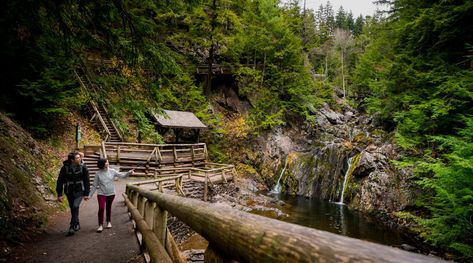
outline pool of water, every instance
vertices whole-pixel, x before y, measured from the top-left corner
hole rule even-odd
[[[288,222],[330,232],[350,237],[364,240],[395,247],[399,247],[404,244],[415,246],[414,241],[400,231],[391,228],[359,212],[349,209],[346,205],[330,202],[325,200],[311,199],[300,197],[295,197],[284,194],[269,194],[269,195],[282,201],[286,204],[281,210],[289,216],[279,216],[277,219]],[[266,216],[271,216],[267,214],[259,212],[254,213]]]

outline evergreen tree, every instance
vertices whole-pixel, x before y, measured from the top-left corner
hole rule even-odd
[[[346,19],[346,27],[345,29],[349,30],[352,34],[353,35],[354,35],[355,27],[355,23],[352,12],[351,11],[347,14]]]
[[[431,216],[420,221],[428,229],[426,237],[428,241],[443,247],[460,256],[459,260],[469,261],[473,258],[471,219],[473,215],[471,208],[471,173],[471,146],[471,117],[473,113],[473,74],[471,70],[473,31],[473,3],[469,1],[419,1],[393,0],[392,5],[391,16],[379,25],[380,31],[368,23],[363,33],[373,38],[356,71],[356,80],[359,90],[367,90],[370,94],[366,100],[368,109],[379,116],[396,131],[396,142],[414,156],[414,161],[405,160],[416,169],[417,178],[426,191],[424,199],[429,201],[419,203],[431,210]]]
[[[340,7],[335,18],[335,27],[341,29],[347,29],[348,27],[347,21],[347,17],[345,12],[342,6],[340,6]]]
[[[363,32],[363,28],[364,20],[362,15],[361,15],[357,17],[354,23],[353,30],[353,34],[355,37],[359,36]]]

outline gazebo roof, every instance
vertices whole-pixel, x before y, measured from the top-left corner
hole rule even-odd
[[[192,112],[176,111],[168,110],[164,110],[164,114],[153,114],[153,116],[156,121],[158,125],[167,128],[178,128],[199,129],[203,129],[208,127],[200,121]]]

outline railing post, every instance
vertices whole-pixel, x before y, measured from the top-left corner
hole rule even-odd
[[[178,195],[180,194],[179,189],[179,177],[178,177],[176,178],[175,179],[175,190]]]
[[[179,186],[181,191],[184,197],[185,195],[185,194],[183,190],[183,176],[179,177]]]
[[[191,145],[191,155],[192,163],[192,167],[194,167],[195,152],[194,151],[194,145]]]
[[[120,145],[118,145],[117,148],[117,164],[120,165]]]
[[[132,195],[131,200],[132,204],[136,207],[138,206],[138,201],[139,193],[135,191],[132,191]]]
[[[154,208],[154,218],[153,231],[160,242],[164,245],[166,244],[167,224],[167,218],[168,212],[157,205]]]
[[[154,219],[154,211],[156,204],[155,202],[148,200],[146,200],[144,207],[144,212],[143,217],[146,223],[151,227],[153,227]]]
[[[102,150],[102,156],[100,157],[104,158],[107,158],[107,154],[105,145],[105,141],[103,141],[101,142]]]
[[[160,164],[162,160],[162,156],[158,145],[157,149],[157,153],[159,158],[159,162]]]
[[[208,189],[208,176],[207,172],[204,172],[205,174],[204,190],[204,201],[207,201]]]
[[[225,169],[224,167],[221,171],[221,175],[224,182],[227,183],[227,179],[225,177]]]
[[[146,221],[142,214],[129,200],[124,193],[125,202],[131,213],[133,219],[135,223],[135,231],[137,235],[139,243],[147,262],[164,262],[169,263],[173,262],[165,248],[165,244],[157,238],[153,231],[151,227]],[[153,218],[154,213],[152,208],[151,211],[146,212]],[[149,204],[145,210],[149,210],[150,205]],[[138,198],[141,200],[145,200],[148,198]],[[139,201],[140,205],[145,202]],[[154,203],[154,201],[150,201],[150,203]],[[181,263],[182,261],[176,261]],[[138,195],[142,196],[137,192]]]
[[[147,200],[148,199],[140,195],[138,197],[138,202],[137,206],[136,206],[138,210],[141,215],[144,215],[144,212],[145,204]]]
[[[159,152],[159,147],[155,147],[155,165],[157,166],[159,162],[158,156]]]

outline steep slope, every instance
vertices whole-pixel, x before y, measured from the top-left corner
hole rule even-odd
[[[57,136],[52,137],[49,142],[41,142],[35,139],[25,130],[4,114],[0,112],[0,248],[0,262],[7,257],[11,251],[11,247],[19,244],[23,241],[29,239],[42,230],[47,223],[48,214],[58,208],[54,191],[56,177],[66,155],[74,146],[74,140],[70,138],[75,125],[70,124],[72,119],[77,120],[77,118],[64,118],[61,122],[64,127],[55,127]],[[91,142],[97,135],[85,122],[81,121],[83,127],[83,131],[87,131],[86,142]]]

